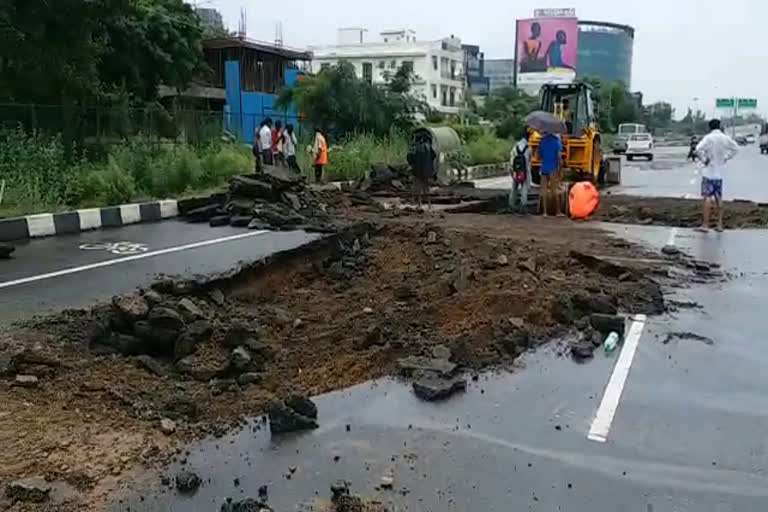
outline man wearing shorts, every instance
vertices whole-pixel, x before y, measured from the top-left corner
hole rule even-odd
[[[549,202],[551,197],[554,197],[555,211],[556,215],[561,215],[558,187],[557,173],[560,169],[560,153],[564,150],[559,137],[555,134],[545,133],[539,144],[538,151],[541,161],[540,173],[541,177],[540,194],[542,202],[543,212],[543,216],[548,216],[549,212]]]
[[[703,219],[702,226],[697,230],[705,232],[709,230],[711,211],[713,204],[718,208],[718,218],[717,231],[723,231],[723,205],[722,201],[723,187],[723,173],[727,162],[736,154],[738,147],[735,141],[721,131],[721,124],[718,119],[714,119],[709,122],[710,133],[703,138],[696,148],[696,154],[704,165],[701,184],[701,193],[703,200]]]

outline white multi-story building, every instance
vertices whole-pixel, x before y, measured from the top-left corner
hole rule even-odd
[[[407,29],[380,32],[380,42],[367,42],[367,30],[360,28],[347,28],[338,30],[339,40],[337,45],[310,47],[313,54],[312,68],[313,72],[319,72],[322,68],[346,61],[354,66],[357,76],[373,84],[383,84],[402,66],[409,66],[413,71],[415,81],[412,87],[412,93],[426,101],[432,109],[447,114],[457,114],[464,100],[465,81],[462,66],[464,56],[460,38],[452,36],[435,41],[418,41],[414,31]]]

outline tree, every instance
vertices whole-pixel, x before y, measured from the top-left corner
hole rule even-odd
[[[341,62],[299,82],[293,88],[286,88],[281,91],[276,102],[276,107],[285,110],[292,104],[303,114],[310,123],[333,135],[340,137],[353,132],[362,132],[385,136],[391,128],[408,129],[413,126],[415,114],[425,112],[423,101],[410,95],[410,85],[413,80],[409,70],[403,68],[384,86],[372,85],[356,76],[353,66],[347,62]]]
[[[176,87],[185,87],[202,67],[202,29],[198,18],[190,6],[179,0],[0,0],[0,100],[24,103],[87,103],[111,94],[123,93],[140,100],[151,100],[157,95],[157,86],[161,83]]]
[[[203,68],[202,36],[203,31],[200,19],[190,6],[181,0],[130,0],[127,8],[120,17],[111,17],[106,23],[104,37],[107,42],[107,53],[101,61],[100,74],[105,90],[109,92],[125,90],[139,99],[150,100],[156,97],[158,85],[162,84],[181,89],[185,88]]]
[[[538,108],[538,98],[530,96],[518,89],[508,87],[495,91],[488,95],[484,105],[480,112],[483,117],[495,123],[497,135],[501,138],[517,137],[524,127],[524,119],[526,115]]]
[[[601,131],[607,133],[614,133],[620,124],[639,122],[641,118],[641,108],[637,100],[627,89],[624,83],[620,81],[604,81],[597,77],[588,77],[583,80],[593,87],[593,96],[597,103],[596,110]]]
[[[644,108],[644,123],[652,133],[659,134],[672,130],[674,110],[670,103],[664,102],[656,102]]]

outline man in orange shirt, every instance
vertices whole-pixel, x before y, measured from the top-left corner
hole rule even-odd
[[[315,139],[312,152],[313,152],[314,161],[315,181],[318,183],[322,183],[323,179],[323,167],[328,164],[328,152],[327,141],[319,128],[315,128]]]

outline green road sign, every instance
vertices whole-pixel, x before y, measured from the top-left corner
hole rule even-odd
[[[756,109],[757,107],[757,99],[745,98],[739,98],[738,101],[738,108],[741,109]]]
[[[733,98],[720,98],[716,99],[716,107],[719,108],[733,108],[735,104],[735,102]]]
[[[727,109],[732,109],[736,107],[740,109],[757,109],[757,99],[751,98],[716,98],[716,108]]]

